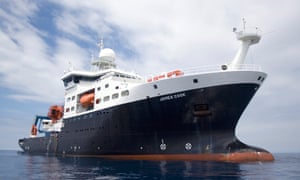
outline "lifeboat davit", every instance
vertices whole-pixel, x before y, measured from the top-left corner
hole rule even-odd
[[[58,120],[62,118],[63,116],[63,106],[54,105],[49,108],[48,116],[52,121],[52,123],[56,123],[57,121]]]
[[[84,107],[88,107],[94,104],[94,102],[95,94],[93,93],[87,93],[89,94],[85,94],[80,97],[80,104]]]

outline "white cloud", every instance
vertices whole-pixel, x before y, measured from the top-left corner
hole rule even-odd
[[[25,4],[19,9],[14,9],[15,12],[19,10],[23,12],[22,17],[20,14],[6,13],[12,11],[12,8],[19,8],[14,6],[8,6],[5,13],[2,9],[0,12],[5,15],[2,18],[2,28],[0,32],[1,44],[1,67],[0,72],[2,76],[0,83],[3,87],[14,89],[16,93],[7,95],[11,98],[22,100],[43,101],[47,102],[58,103],[63,102],[63,88],[59,78],[63,75],[63,70],[67,68],[68,61],[72,61],[73,64],[80,68],[85,67],[82,62],[83,56],[86,56],[85,52],[74,43],[68,40],[62,39],[56,40],[57,47],[50,47],[44,40],[42,36],[45,34],[38,30],[31,24],[29,19],[34,15],[32,9],[33,5],[28,6]]]

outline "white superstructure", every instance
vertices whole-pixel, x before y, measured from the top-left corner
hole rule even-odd
[[[244,60],[250,45],[260,42],[260,36],[255,33],[250,33],[243,31],[235,32],[238,40],[243,41],[240,48],[232,62],[227,65],[222,65],[206,67],[206,69],[196,68],[188,70],[176,70],[158,75],[147,80],[136,74],[127,72],[117,69],[115,61],[116,57],[115,52],[111,49],[103,47],[102,40],[100,46],[100,51],[98,59],[92,61],[95,71],[82,71],[72,70],[64,74],[63,78],[65,89],[64,118],[67,118],[123,104],[160,96],[166,95],[173,93],[181,92],[198,88],[202,88],[220,85],[244,83],[255,83],[261,84],[266,77],[265,73],[261,72],[259,67],[255,65],[250,65],[244,64]]]

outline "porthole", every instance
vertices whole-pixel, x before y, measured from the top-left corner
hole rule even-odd
[[[193,83],[198,83],[198,79],[193,79]]]
[[[154,89],[157,89],[159,87],[155,84],[153,85]]]
[[[96,104],[99,104],[101,102],[101,98],[97,98],[99,99],[96,99]]]
[[[225,71],[225,69],[226,71],[228,67],[227,66],[227,65],[223,65],[222,64],[221,69]]]

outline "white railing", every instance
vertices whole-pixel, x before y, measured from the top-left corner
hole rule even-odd
[[[156,81],[158,80],[170,78],[185,75],[202,74],[209,73],[220,72],[239,71],[261,71],[261,67],[259,65],[253,64],[240,64],[238,65],[231,66],[229,65],[213,65],[197,67],[186,69],[179,69],[172,71],[171,71],[168,73],[157,73],[157,75],[155,76],[149,76],[145,79],[147,83],[148,82]]]
[[[261,71],[261,67],[259,65],[253,64],[239,64],[241,65],[236,65],[233,67],[232,67],[229,65],[213,65],[197,67],[186,69],[182,69],[185,75],[190,74],[208,73],[214,72],[231,71]]]

